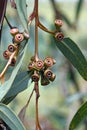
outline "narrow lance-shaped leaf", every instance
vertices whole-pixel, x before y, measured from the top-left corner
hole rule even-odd
[[[76,113],[73,118],[70,124],[69,129],[70,130],[74,130],[81,122],[86,116],[87,118],[87,102],[85,103],[84,103]]]
[[[25,130],[25,129],[22,123],[12,110],[5,105],[4,104],[0,103],[0,118],[9,126],[11,130]]]
[[[64,40],[62,41],[57,41],[56,39],[56,43],[55,41],[56,45],[64,55],[72,64],[78,71],[85,80],[87,80],[87,62],[84,56],[79,48],[75,43],[76,42],[74,42],[69,38],[64,38]]]
[[[79,15],[81,11],[81,10],[84,0],[79,0],[77,3],[76,10],[75,21],[77,21],[79,17]]]
[[[19,16],[22,24],[23,24],[25,30],[28,32],[28,24],[27,13],[26,0],[15,0],[18,13]]]
[[[24,90],[27,89],[28,85],[28,83],[30,79],[32,72],[21,72],[21,73],[17,75],[12,85],[9,90],[6,94],[1,101],[3,103],[7,104],[13,100],[16,96],[18,94]]]

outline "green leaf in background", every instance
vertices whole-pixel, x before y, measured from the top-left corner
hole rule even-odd
[[[65,14],[61,14],[63,19],[69,27],[73,27],[73,25],[70,20]]]
[[[76,11],[75,19],[76,23],[79,17],[80,12],[83,4],[84,0],[80,0],[77,2]]]
[[[24,58],[27,47],[27,44],[25,48],[24,47],[24,52],[20,60],[21,61],[17,61],[19,62],[14,69],[11,75],[10,79],[0,86],[0,103],[2,99],[3,99],[10,89],[11,88],[16,76],[21,66],[22,62]]]
[[[22,24],[23,24],[25,30],[28,32],[28,22],[27,13],[26,0],[15,0],[18,13],[20,19]]]
[[[87,62],[84,56],[79,48],[75,43],[76,42],[74,42],[69,38],[64,38],[64,40],[62,41],[56,41],[56,45],[64,55],[72,64],[78,71],[85,80],[87,80]]]
[[[12,130],[25,130],[24,126],[23,125],[19,119],[11,109],[10,109],[5,105],[1,103],[0,104],[0,117],[11,129]]]
[[[84,103],[76,113],[71,122],[69,128],[69,130],[74,130],[81,122],[86,116],[87,118],[87,102],[85,103]]]
[[[17,94],[26,89],[27,89],[28,85],[28,82],[30,79],[32,72],[21,72],[21,73],[17,75],[11,87],[7,93],[6,94],[1,101],[2,102],[6,104],[7,104],[13,100]]]

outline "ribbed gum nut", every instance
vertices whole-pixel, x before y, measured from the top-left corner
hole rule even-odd
[[[55,26],[57,27],[61,27],[63,25],[63,21],[59,19],[56,19],[55,22]]]
[[[50,84],[50,82],[47,78],[43,76],[42,78],[41,76],[41,84],[42,86],[46,86],[46,85]]]
[[[49,80],[53,82],[55,80],[56,76],[55,74],[52,74],[52,76]]]
[[[35,65],[36,69],[41,70],[43,68],[44,64],[45,63],[41,60],[37,60],[39,61],[36,61]]]
[[[38,82],[40,78],[39,74],[36,73],[32,75],[32,81],[34,82]]]
[[[30,37],[28,33],[24,32],[23,34],[25,38],[25,39],[29,39]]]
[[[51,57],[47,57],[46,59],[45,57],[44,63],[46,67],[52,67],[54,63],[52,58]]]
[[[44,75],[47,79],[51,79],[53,74],[53,72],[51,70],[47,69],[46,71],[45,69]]]
[[[11,52],[11,53],[15,51],[17,48],[14,44],[10,44],[8,47],[9,52]]]
[[[60,41],[62,41],[64,38],[64,34],[61,32],[59,32],[55,34],[55,38]]]
[[[19,43],[23,41],[24,39],[24,35],[21,33],[17,33],[19,34],[16,34],[14,38],[14,42]]]
[[[3,53],[3,57],[8,60],[10,55],[9,51],[7,50],[6,49]]]
[[[14,27],[16,28],[12,28],[10,31],[10,34],[14,36],[15,35],[18,33],[19,33],[19,32],[18,28]]]
[[[30,70],[34,70],[34,66],[35,66],[34,62],[30,62],[28,66],[29,71]]]
[[[16,57],[14,57],[11,62],[10,66],[15,66],[16,61]]]

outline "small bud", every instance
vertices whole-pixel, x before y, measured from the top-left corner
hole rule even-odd
[[[42,70],[41,69],[43,68],[44,64],[45,63],[41,60],[38,60],[35,64],[36,69]]]
[[[11,35],[13,35],[13,36],[19,33],[19,32],[18,28],[15,27],[10,30]]]
[[[13,44],[10,44],[8,47],[8,49],[11,53],[15,51],[17,47]]]
[[[62,32],[59,32],[55,34],[55,38],[60,41],[62,41],[64,38],[64,36]]]
[[[16,61],[16,57],[14,57],[11,62],[10,66],[15,66]]]
[[[3,54],[4,58],[8,60],[10,55],[10,54],[8,50],[4,51]]]
[[[20,33],[19,33],[17,34],[16,34],[14,38],[14,42],[19,43],[23,41],[24,39],[24,35]]]
[[[39,74],[36,73],[32,75],[32,81],[34,82],[38,82],[40,78]]]
[[[34,62],[30,62],[28,68],[30,70],[34,70],[34,66],[35,66]]]
[[[29,39],[30,37],[28,33],[24,32],[23,34],[25,38],[25,39]]]
[[[45,69],[44,75],[47,79],[51,79],[53,74],[51,70],[47,69],[46,71]]]
[[[45,57],[44,63],[46,67],[52,67],[54,63],[53,59],[51,57],[47,57],[46,59]]]
[[[56,18],[55,23],[56,28],[60,28],[63,24],[63,21],[58,19],[57,20]]]

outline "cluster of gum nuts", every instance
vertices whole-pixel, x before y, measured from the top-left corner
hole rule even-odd
[[[63,21],[59,19],[56,19],[55,22],[56,31],[55,34],[55,38],[59,41],[63,40],[64,36],[63,32],[62,34],[60,27],[61,28],[63,24]]]
[[[15,66],[16,61],[18,52],[19,52],[19,47],[21,42],[25,40],[28,40],[29,38],[29,37],[28,33],[24,32],[20,33],[22,32],[19,32],[19,29],[15,27],[11,29],[10,32],[10,33],[13,37],[12,41],[13,41],[9,46],[8,44],[8,49],[3,52],[3,55],[5,59],[9,60],[11,56],[14,52],[16,52],[14,56],[11,61],[10,66]]]
[[[41,80],[41,85],[44,86],[49,84],[51,82],[49,81],[54,81],[56,77],[56,76],[49,68],[53,66],[56,62],[53,58],[49,57],[47,57],[43,60],[40,60],[40,59],[37,61],[34,60],[34,58],[31,58],[31,61],[28,66],[28,69],[33,72],[32,76],[31,79],[32,77],[32,82],[38,82],[40,78],[41,78],[40,82]]]

